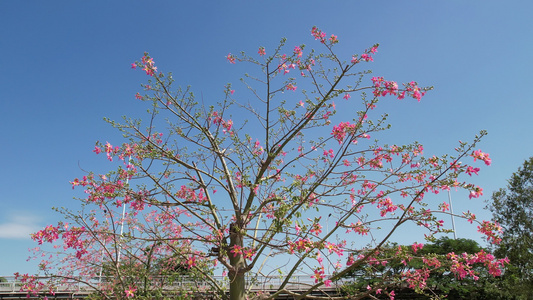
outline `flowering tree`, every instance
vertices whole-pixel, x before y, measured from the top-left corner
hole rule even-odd
[[[407,246],[402,246],[395,243],[390,243],[383,246],[365,263],[352,270],[350,275],[354,279],[342,287],[345,294],[353,294],[372,287],[378,294],[382,292],[381,287],[394,289],[397,295],[401,295],[404,300],[407,295],[415,293],[424,294],[432,299],[446,296],[453,299],[486,299],[495,295],[494,291],[500,287],[494,282],[494,275],[499,275],[507,260],[496,260],[491,254],[484,251],[476,241],[468,239],[450,239],[445,236],[425,245],[417,243]],[[415,276],[404,276],[410,274]]]
[[[400,84],[380,77],[365,79],[369,71],[360,70],[361,64],[372,61],[378,44],[344,61],[333,52],[339,40],[314,27],[311,33],[325,51],[321,53],[306,52],[303,44],[286,51],[285,40],[275,49],[259,48],[257,56],[227,55],[229,63],[249,63],[260,71],[257,76],[246,75],[244,92],[255,99],[250,103],[243,103],[229,84],[225,87],[223,101],[209,106],[199,104],[189,89],[174,89],[172,75],[159,72],[152,58],[147,54],[131,68],[142,68],[151,79],[135,97],[151,105],[149,123],[127,118],[121,123],[109,121],[129,139],[120,146],[98,143],[93,151],[119,163],[118,170],[105,175],[90,174],[72,182],[73,187],[82,186],[88,196],[81,203],[95,210],[66,214],[78,225],[68,227],[63,223],[45,228],[32,236],[40,243],[62,240],[65,258],[57,269],[47,258],[42,265],[43,271],[61,278],[74,278],[88,282],[102,270],[102,265],[106,263],[113,280],[91,284],[106,297],[136,297],[161,291],[166,283],[153,285],[155,289],[141,288],[141,281],[130,278],[136,276],[155,282],[170,269],[180,266],[193,273],[196,281],[208,286],[212,296],[234,300],[252,297],[271,299],[284,292],[300,299],[312,294],[320,298],[320,292],[362,265],[373,261],[385,266],[388,261],[378,259],[380,249],[401,226],[413,223],[425,228],[427,237],[444,230],[438,213],[448,214],[448,203],[431,203],[431,195],[452,189],[467,189],[472,199],[482,195],[482,189],[459,178],[478,173],[479,168],[458,162],[468,157],[490,164],[489,155],[474,148],[483,132],[471,144],[461,142],[453,155],[423,157],[423,146],[417,143],[405,145],[388,145],[372,139],[387,129],[386,116],[374,116],[376,107],[385,96],[419,101],[430,88],[422,88],[415,82]],[[435,267],[430,259],[418,269],[406,269],[396,280],[405,280],[421,289],[425,288],[425,274]],[[461,216],[479,224],[479,230],[491,241],[498,242],[498,225],[488,222],[478,222],[473,214],[468,212]],[[449,255],[449,270],[461,278],[476,275],[468,270],[468,260]],[[346,297],[363,297],[380,292],[394,299],[394,291],[381,284]],[[253,286],[269,287],[270,274],[278,274],[281,279],[271,293],[252,293]],[[296,291],[289,288],[295,275],[304,273],[310,280],[305,289]],[[479,255],[477,261],[493,267],[494,275],[500,265],[490,257]],[[397,257],[408,261],[413,252],[399,251]],[[346,111],[353,110],[352,117],[344,119],[339,107]],[[226,280],[220,281],[212,274],[220,271]],[[28,286],[36,289],[36,281],[28,277]],[[155,268],[155,261],[170,263]],[[361,96],[361,102],[352,103],[356,95]],[[121,215],[122,207],[128,207],[127,212]],[[340,102],[338,111],[334,101]]]

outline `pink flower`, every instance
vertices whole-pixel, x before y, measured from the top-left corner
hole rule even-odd
[[[195,256],[189,256],[186,261],[186,268],[189,269],[190,269],[196,266],[196,260]]]
[[[135,63],[132,63],[131,66],[132,69],[136,69],[136,67],[137,67]]]
[[[287,84],[286,89],[289,90],[295,91],[297,89],[296,85],[295,87],[292,83],[288,83],[290,84]]]
[[[236,257],[242,254],[243,247],[242,247],[238,245],[234,245],[233,249],[230,252],[234,255],[232,256]]]
[[[373,60],[372,56],[369,55],[365,53],[366,54],[362,54],[361,57],[361,59],[367,61],[365,62],[373,61]]]
[[[328,279],[329,280],[325,280],[324,283],[324,284],[326,287],[330,287],[331,285],[332,281]]]
[[[469,165],[466,171],[467,174],[471,176],[472,176],[472,172],[473,173],[477,175],[479,174],[477,173],[481,170],[478,168],[474,168],[470,166]]]
[[[295,46],[294,50],[294,54],[297,55],[298,59],[299,58],[303,55],[302,49],[299,46]]]
[[[235,64],[235,58],[230,52],[226,57],[226,58],[230,63]]]
[[[125,289],[126,296],[127,298],[134,297],[134,293],[135,293],[137,289],[134,287],[130,286],[126,291]]]
[[[313,276],[310,277],[315,279],[315,283],[317,283],[325,278],[324,271],[325,270],[320,269],[316,269]]]
[[[477,159],[484,161],[486,165],[491,165],[491,160],[488,153],[485,153],[480,150],[475,150],[471,155],[473,158],[474,156],[474,161],[478,160]]]
[[[296,233],[297,234],[299,234],[301,231],[301,229],[298,225],[298,224],[295,225]]]
[[[319,39],[322,42],[320,43],[325,43],[325,39],[326,33],[320,30],[315,26],[314,26],[311,31],[312,32],[312,36],[315,37],[315,40]]]
[[[423,248],[424,245],[420,243],[415,242],[412,246],[413,252],[416,253],[417,253],[418,250]]]
[[[261,57],[262,56],[266,54],[265,49],[264,47],[260,47],[258,53]]]
[[[142,63],[144,66],[143,70],[145,71],[147,75],[152,76],[157,72],[157,68],[154,63],[153,59],[149,57],[145,54],[142,58]]]
[[[341,144],[344,140],[346,136],[346,134],[350,134],[354,132],[356,127],[356,124],[351,124],[348,122],[341,122],[341,123],[333,128],[331,135],[333,135],[336,140]]]
[[[469,197],[470,199],[475,198],[477,198],[481,196],[482,194],[483,196],[483,189],[480,187],[475,187],[473,191],[471,191]]]
[[[343,99],[347,100],[351,97],[349,93],[345,93],[345,96],[344,94]]]

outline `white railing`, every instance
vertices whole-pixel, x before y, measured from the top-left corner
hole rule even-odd
[[[87,293],[96,290],[91,286],[98,286],[100,282],[105,282],[105,277],[99,278],[97,277],[92,279],[87,283],[74,279],[59,284],[53,289],[56,293],[60,292],[65,293]],[[253,291],[270,291],[277,290],[286,278],[278,276],[260,276],[255,278],[247,278],[247,282],[246,286]],[[180,281],[176,281],[163,285],[163,289],[168,291],[181,290],[187,287],[208,287],[211,285],[206,281],[198,281],[191,278],[182,277]],[[314,279],[309,275],[296,275],[291,277],[284,289],[298,291],[305,290],[315,284]],[[6,282],[0,282],[0,293],[19,293],[24,283],[12,276],[5,276]],[[219,276],[213,276],[220,286],[227,286],[227,277]],[[49,277],[38,277],[38,282],[46,283]],[[340,286],[344,282],[337,282],[332,285],[332,289]],[[321,290],[328,289],[322,285]]]

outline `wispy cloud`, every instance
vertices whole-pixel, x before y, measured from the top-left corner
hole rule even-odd
[[[40,228],[38,224],[39,217],[26,213],[20,212],[15,213],[11,213],[7,218],[3,218],[3,220],[0,220],[0,238],[9,239],[28,239],[31,233],[37,232]]]

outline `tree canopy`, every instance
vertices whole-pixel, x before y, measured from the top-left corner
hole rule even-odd
[[[524,299],[531,299],[533,296],[533,157],[531,157],[514,173],[508,181],[507,187],[494,192],[488,206],[493,215],[493,220],[499,224],[503,229],[502,239],[500,243],[494,246],[494,252],[497,257],[509,257],[510,264],[505,273],[504,278],[512,294],[517,294]]]
[[[238,90],[227,83],[220,101],[199,102],[190,88],[175,88],[173,76],[160,71],[148,53],[131,66],[142,70],[151,78],[136,97],[148,106],[148,119],[126,118],[121,122],[110,121],[127,139],[121,144],[97,143],[93,151],[118,165],[116,170],[105,174],[89,173],[72,181],[73,187],[82,187],[87,195],[79,199],[83,208],[80,212],[62,211],[75,225],[50,225],[32,236],[38,243],[61,242],[64,250],[42,262],[42,270],[57,280],[47,286],[52,286],[67,277],[89,284],[104,298],[150,297],[164,289],[163,284],[147,289],[131,278],[140,270],[147,270],[142,277],[155,283],[164,272],[151,272],[163,266],[158,261],[172,258],[171,270],[180,265],[193,273],[199,285],[189,293],[206,293],[215,298],[241,300],[246,298],[273,299],[283,293],[302,299],[309,296],[329,298],[323,289],[330,288],[347,274],[370,262],[388,265],[379,256],[385,244],[399,228],[410,222],[421,227],[420,239],[444,231],[444,221],[438,216],[449,214],[449,203],[431,203],[431,195],[452,189],[465,189],[473,199],[482,195],[483,189],[465,180],[481,171],[475,164],[491,165],[490,155],[476,148],[483,132],[470,143],[459,142],[453,154],[424,156],[424,147],[417,142],[401,145],[379,142],[380,135],[389,128],[386,115],[376,112],[384,97],[420,101],[429,89],[413,81],[402,84],[377,76],[368,79],[369,71],[363,68],[379,50],[377,44],[347,58],[338,57],[334,51],[340,39],[313,26],[311,34],[323,50],[309,50],[302,44],[287,48],[284,38],[276,49],[259,48],[256,55],[226,55],[229,64],[246,63],[254,69],[242,79],[244,89]],[[344,298],[359,298],[380,293],[394,299],[393,285],[400,279],[422,291],[427,288],[426,278],[436,261],[422,258],[420,267],[402,271],[400,278],[373,285]],[[477,277],[473,264],[481,264],[496,276],[504,263],[481,251],[463,256],[447,255],[447,270],[459,278]],[[462,217],[479,224],[479,230],[490,241],[498,241],[498,226],[488,221],[478,221],[473,213],[465,212]],[[115,276],[112,286],[91,281],[109,261]],[[291,290],[295,276],[303,274],[308,280],[303,289]],[[407,261],[413,258],[410,251],[399,251],[396,257]],[[35,277],[25,278],[28,289],[37,290]],[[251,288],[273,286],[271,293],[256,292]],[[124,269],[119,266],[126,261],[133,267]],[[473,159],[472,165],[464,163],[468,158]]]

